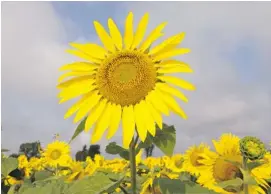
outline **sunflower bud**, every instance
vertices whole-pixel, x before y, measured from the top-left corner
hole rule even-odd
[[[248,159],[253,160],[261,159],[263,158],[266,151],[264,143],[259,139],[255,137],[247,136],[240,140],[240,150],[243,156]]]

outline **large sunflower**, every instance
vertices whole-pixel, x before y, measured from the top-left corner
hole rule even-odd
[[[91,43],[82,44],[74,43],[69,44],[77,50],[68,50],[69,53],[84,59],[86,61],[68,64],[63,66],[60,70],[69,71],[60,77],[58,88],[62,90],[59,94],[60,102],[61,103],[76,97],[82,98],[70,108],[65,115],[66,118],[77,112],[74,121],[77,122],[81,120],[86,116],[85,131],[89,131],[93,127],[93,131],[91,141],[95,143],[100,140],[106,130],[108,129],[107,138],[110,139],[116,132],[121,121],[122,121],[123,136],[123,146],[127,149],[132,139],[136,128],[141,140],[145,141],[148,130],[151,135],[155,136],[155,123],[162,129],[162,114],[169,115],[169,111],[172,111],[185,119],[187,118],[184,112],[179,106],[173,95],[186,102],[188,101],[184,94],[170,85],[172,84],[187,90],[195,90],[194,86],[182,79],[164,74],[171,73],[188,73],[192,72],[191,68],[184,62],[172,59],[172,57],[188,53],[190,50],[186,48],[177,48],[184,38],[185,33],[180,33],[167,39],[150,50],[150,46],[159,38],[163,35],[162,31],[166,25],[166,22],[160,24],[143,40],[147,27],[149,15],[146,13],[140,21],[135,32],[133,28],[133,13],[130,11],[125,22],[124,36],[122,36],[114,21],[110,18],[108,20],[109,34],[99,22],[94,21],[94,26],[99,37],[104,47]],[[61,82],[65,79],[72,76],[72,79]]]

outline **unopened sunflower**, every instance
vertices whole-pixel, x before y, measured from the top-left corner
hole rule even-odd
[[[124,29],[124,36],[122,36],[115,22],[110,18],[108,20],[109,34],[99,22],[94,21],[94,26],[103,46],[92,43],[81,44],[75,43],[70,44],[76,50],[68,50],[69,53],[86,60],[84,61],[71,63],[63,66],[60,70],[64,71],[68,71],[59,78],[59,83],[58,88],[61,90],[58,96],[61,103],[76,97],[81,97],[65,114],[65,119],[76,113],[74,121],[77,122],[86,117],[85,126],[85,132],[89,131],[93,127],[91,142],[95,143],[100,140],[104,133],[108,128],[107,137],[109,140],[117,131],[120,123],[122,122],[123,136],[123,146],[127,149],[134,135],[136,128],[141,140],[145,140],[148,132],[154,136],[156,132],[155,127],[155,123],[162,129],[162,115],[169,115],[170,110],[186,119],[187,117],[176,101],[174,96],[186,102],[188,101],[184,94],[171,85],[172,84],[186,90],[195,90],[194,86],[185,80],[166,74],[177,73],[189,73],[193,70],[184,62],[172,58],[189,52],[189,48],[177,48],[184,38],[185,33],[180,33],[167,39],[160,44],[150,49],[150,46],[159,38],[163,36],[163,30],[166,25],[166,22],[159,24],[143,41],[148,23],[149,15],[145,14],[140,21],[135,32],[133,26],[133,14],[131,11],[126,18]],[[68,80],[64,80],[69,77],[74,77]]]

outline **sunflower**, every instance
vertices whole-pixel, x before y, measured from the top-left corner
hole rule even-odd
[[[188,172],[193,175],[198,176],[201,172],[201,171],[205,169],[205,167],[200,161],[202,158],[203,160],[202,154],[205,154],[209,149],[209,147],[205,144],[201,144],[198,146],[193,146],[188,149],[185,153],[183,157],[184,161],[183,162],[183,170]]]
[[[75,180],[79,180],[83,178],[85,175],[86,174],[83,167],[81,162],[75,161],[73,161],[69,163],[69,167],[71,171],[71,174],[68,176],[67,181],[70,182]]]
[[[109,34],[99,22],[94,21],[94,26],[99,37],[104,47],[91,43],[82,44],[74,43],[69,44],[76,50],[68,50],[68,53],[72,54],[85,60],[85,61],[71,63],[60,68],[61,71],[68,71],[61,76],[58,81],[60,103],[77,97],[81,97],[75,104],[70,107],[64,117],[67,118],[76,113],[74,122],[78,122],[85,117],[86,119],[84,128],[87,133],[93,127],[91,143],[95,143],[99,141],[108,128],[107,137],[109,139],[114,136],[121,122],[122,123],[123,143],[124,148],[128,148],[133,137],[136,128],[140,138],[144,142],[148,132],[154,136],[156,132],[155,127],[155,123],[162,129],[162,115],[169,115],[170,110],[186,119],[187,117],[176,101],[174,96],[186,102],[188,101],[184,94],[171,85],[174,85],[187,90],[194,90],[195,88],[192,84],[180,78],[164,74],[177,73],[189,73],[193,70],[185,63],[172,58],[176,56],[188,53],[189,49],[176,47],[184,40],[185,33],[180,33],[165,40],[150,50],[150,46],[159,38],[163,35],[162,31],[166,25],[166,22],[159,24],[143,41],[147,26],[149,16],[147,12],[141,19],[135,32],[133,28],[133,13],[129,12],[125,22],[124,36],[122,36],[114,21],[110,17],[108,20]],[[73,77],[70,80],[64,80],[69,77]]]
[[[70,148],[68,144],[57,140],[47,145],[47,147],[43,153],[43,157],[44,157],[47,164],[52,167],[63,166],[67,166],[69,161],[71,160],[70,155]]]
[[[183,160],[183,155],[179,154],[175,154],[177,155],[173,155],[171,158],[171,160],[168,166],[167,167],[167,168],[172,170],[174,172],[182,172],[183,170],[183,164],[184,158]]]
[[[200,155],[203,157],[198,161],[205,166],[205,168],[200,175],[197,180],[197,182],[207,188],[219,193],[224,194],[243,193],[243,187],[237,188],[223,188],[219,186],[219,182],[220,183],[238,178],[243,179],[243,175],[241,169],[243,162],[242,156],[239,147],[239,138],[231,134],[223,134],[218,141],[213,140],[213,142],[216,152],[210,151],[211,150],[206,150],[205,154]],[[249,193],[265,193],[259,186],[255,185],[249,185],[248,187]]]

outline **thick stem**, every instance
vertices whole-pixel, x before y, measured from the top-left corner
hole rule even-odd
[[[243,167],[246,172],[248,170],[247,163],[248,159],[245,157],[243,157]],[[246,182],[244,185],[244,194],[249,194],[248,191],[248,185]]]
[[[130,156],[130,160],[131,176],[131,180],[132,194],[136,194],[137,187],[136,186],[136,150],[135,150],[137,139],[138,141],[138,137],[136,137],[135,141],[134,138],[132,140],[130,144],[129,150]]]

